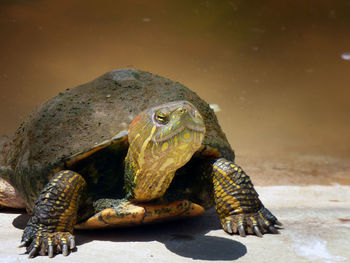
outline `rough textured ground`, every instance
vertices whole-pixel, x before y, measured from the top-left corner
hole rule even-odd
[[[76,236],[78,249],[67,258],[59,255],[49,261],[54,262],[143,262],[166,262],[170,263],[181,262],[313,262],[321,263],[340,262],[350,262],[350,253],[348,246],[350,242],[350,186],[332,185],[334,186],[278,186],[256,187],[263,201],[284,224],[280,235],[265,235],[262,239],[254,236],[243,237],[226,235],[220,228],[218,220],[214,211],[209,211],[200,218],[149,226],[125,229],[119,229],[92,231],[77,231]],[[38,257],[29,261],[22,248],[16,248],[28,216],[19,212],[3,211],[0,215],[0,262],[48,262],[47,257]]]

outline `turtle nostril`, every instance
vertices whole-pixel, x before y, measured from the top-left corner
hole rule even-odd
[[[180,108],[179,111],[181,113],[186,113],[187,112],[187,108]]]

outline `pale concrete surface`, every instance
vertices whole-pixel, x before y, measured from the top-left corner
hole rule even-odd
[[[203,216],[199,218],[156,225],[122,229],[91,231],[76,231],[76,237],[78,249],[67,257],[59,255],[52,259],[40,256],[29,260],[24,253],[25,248],[17,248],[27,216],[15,213],[1,211],[0,216],[0,263],[25,262],[129,262],[135,263],[160,262],[174,263],[179,262],[246,262],[250,263],[279,262],[310,262],[325,263],[350,262],[350,186],[280,186],[256,187],[264,204],[285,224],[280,235],[266,235],[262,238],[251,236],[244,238],[237,236],[229,236],[221,230],[215,211],[209,211]]]

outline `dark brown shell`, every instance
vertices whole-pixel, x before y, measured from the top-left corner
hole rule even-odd
[[[41,105],[26,119],[17,131],[12,139],[3,149],[1,175],[10,178],[11,183],[20,191],[28,203],[37,196],[38,192],[58,168],[62,165],[62,161],[79,152],[87,151],[97,144],[110,139],[121,131],[127,130],[130,123],[137,114],[145,109],[171,101],[186,100],[195,105],[204,117],[207,132],[203,144],[219,151],[222,156],[233,160],[234,155],[228,142],[217,121],[215,114],[208,104],[195,93],[181,84],[162,77],[145,72],[132,69],[119,69],[105,74],[88,83],[65,91]]]

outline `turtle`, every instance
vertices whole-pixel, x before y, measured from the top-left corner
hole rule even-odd
[[[201,215],[206,209],[215,206],[222,228],[229,234],[254,234],[260,237],[266,233],[278,233],[280,222],[261,202],[249,176],[234,161],[235,155],[210,105],[184,85],[154,74],[134,69],[118,69],[107,73],[85,84],[66,90],[39,106],[26,118],[12,137],[2,144],[0,159],[0,176],[17,190],[31,216],[23,233],[19,247],[25,247],[30,258],[39,255],[52,257],[61,252],[65,257],[76,247],[73,233],[74,229],[84,229],[133,226]]]

